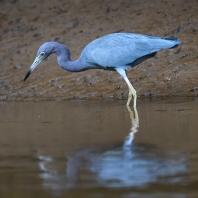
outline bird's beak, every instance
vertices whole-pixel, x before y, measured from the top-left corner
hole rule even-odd
[[[32,71],[44,60],[44,56],[38,55],[29,69],[24,79],[24,81],[28,78]]]

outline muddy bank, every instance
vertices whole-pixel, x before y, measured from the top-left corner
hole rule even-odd
[[[197,67],[198,57],[197,53],[198,49],[198,23],[197,19],[198,7],[198,2],[195,0],[190,1],[180,0],[173,1],[169,0],[154,1],[150,0],[118,1],[109,0],[103,1],[61,0],[57,1],[47,0],[39,1],[7,0],[1,0],[0,3],[0,75],[0,100],[45,100],[50,99],[62,100],[74,98],[114,98],[123,99],[127,98],[128,90],[127,86],[124,81],[116,72],[112,72],[100,70],[91,70],[78,73],[71,73],[63,70],[57,66],[56,58],[53,54],[37,68],[30,76],[27,81],[23,82],[24,77],[35,57],[38,48],[44,41],[54,40],[65,44],[70,49],[72,59],[77,59],[82,50],[89,42],[98,37],[109,33],[121,31],[127,31],[157,36],[177,37],[181,40],[182,44],[175,49],[165,50],[158,52],[155,58],[146,61],[132,69],[128,73],[128,77],[138,92],[138,96],[146,97],[153,96],[198,96],[198,72]]]

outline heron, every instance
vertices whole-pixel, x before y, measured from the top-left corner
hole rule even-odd
[[[133,33],[124,32],[120,33],[113,33],[100,37],[96,39],[91,42],[83,49],[79,58],[75,60],[70,60],[70,52],[68,48],[64,45],[54,41],[51,41],[43,43],[38,50],[36,57],[25,76],[24,81],[25,81],[35,68],[44,60],[50,55],[54,53],[57,55],[57,62],[59,66],[65,70],[72,72],[79,72],[90,69],[100,69],[112,71],[117,71],[123,78],[128,86],[129,91],[128,95],[128,99],[126,104],[128,107],[133,96],[133,107],[136,107],[137,95],[136,91],[130,82],[127,76],[126,71],[148,59],[154,57],[157,52],[163,49],[168,49],[177,47],[180,43],[179,39],[177,38],[156,37],[152,36]]]

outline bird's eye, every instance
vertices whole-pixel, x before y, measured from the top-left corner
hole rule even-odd
[[[40,56],[44,56],[45,54],[46,53],[42,52],[41,51]]]

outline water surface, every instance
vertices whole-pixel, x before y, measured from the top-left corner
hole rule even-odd
[[[198,114],[198,104],[196,99],[170,99],[153,101],[147,100],[138,100],[137,112],[129,110],[125,105],[125,101],[79,101],[49,102],[5,103],[0,103],[0,197],[30,198],[37,197],[105,197],[112,198],[119,197],[128,198],[139,197],[143,198],[148,197],[171,197],[175,198],[198,197],[198,124],[197,120]]]

